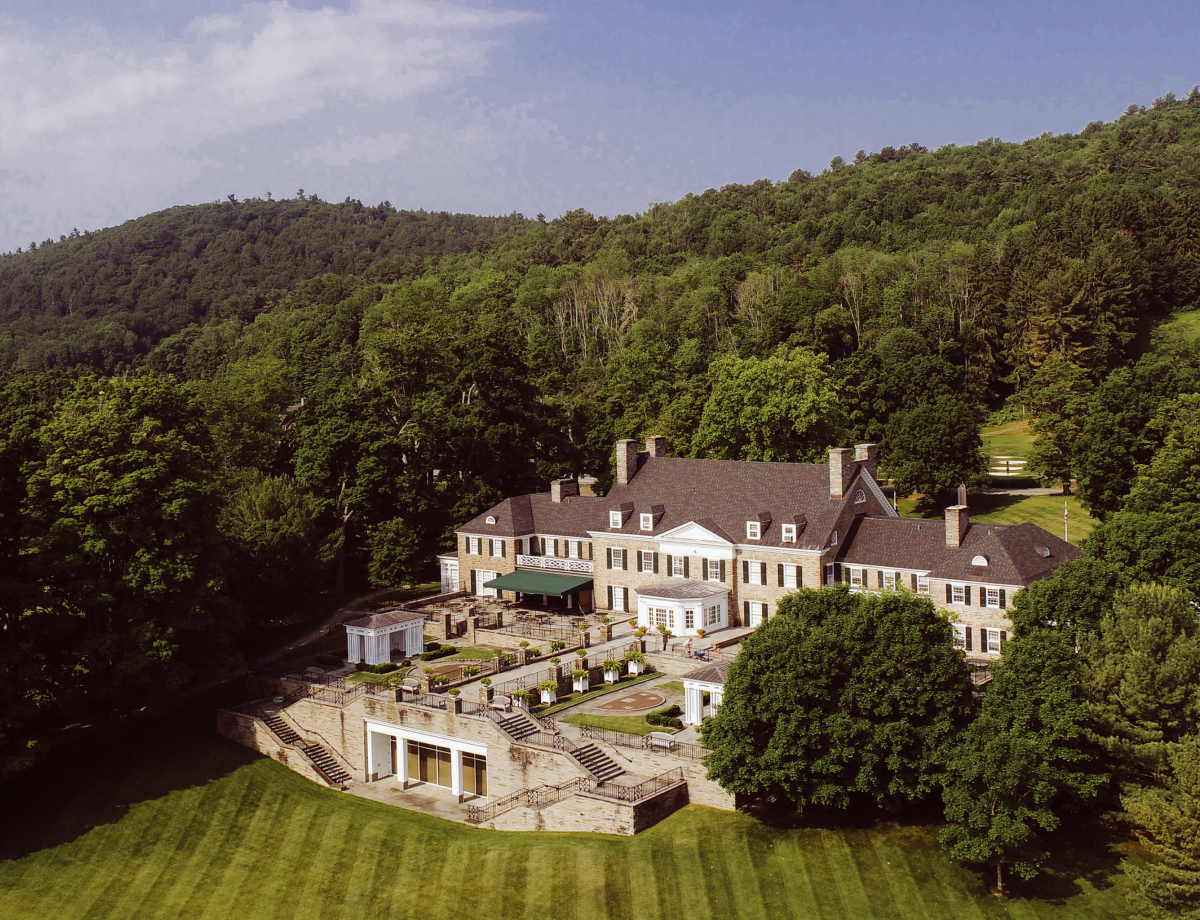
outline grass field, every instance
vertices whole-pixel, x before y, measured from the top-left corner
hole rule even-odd
[[[1063,533],[1063,512],[1064,498],[1060,495],[1042,495],[1028,496],[971,494],[969,504],[971,522],[979,523],[1018,524],[1029,520],[1060,538]],[[1069,541],[1077,545],[1092,531],[1096,522],[1083,507],[1076,496],[1068,496],[1066,502],[1069,512]],[[912,499],[901,499],[898,503],[898,511],[904,517],[939,518],[943,513],[936,509],[920,512]]]
[[[1174,314],[1166,321],[1157,326],[1155,330],[1156,335],[1169,337],[1175,335],[1179,336],[1190,342],[1195,342],[1200,336],[1200,310],[1193,310]]]
[[[999,433],[984,433],[982,437],[983,447],[991,457],[1004,456],[1023,458],[1027,457],[1034,440],[1027,423],[1022,426],[1015,424],[1006,425],[996,431]]]
[[[600,729],[625,732],[637,735],[647,735],[655,731],[670,732],[670,729],[652,726],[647,723],[644,715],[632,716],[612,716],[593,713],[580,713],[561,719],[561,721],[575,725],[585,725]]]
[[[267,759],[198,729],[156,732],[144,743],[126,745],[119,753],[94,750],[56,771],[40,771],[0,799],[0,917],[106,920],[173,918],[255,920],[302,917],[365,918],[590,920],[594,918],[784,918],[964,920],[1007,918],[1098,920],[1128,916],[1128,881],[1119,869],[1120,850],[1084,833],[1056,845],[1053,871],[1036,884],[1018,887],[1002,900],[986,893],[987,874],[956,865],[937,848],[931,827],[888,824],[837,829],[771,827],[750,816],[690,806],[633,839],[581,834],[506,833],[470,828],[321,788]]]

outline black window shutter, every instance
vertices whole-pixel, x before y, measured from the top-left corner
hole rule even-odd
[[[748,625],[750,616],[750,601],[744,601],[744,617],[745,617],[743,625]]]
[[[610,610],[614,609],[613,604],[613,585],[608,585],[607,590],[608,607]]]
[[[659,553],[655,552],[652,555],[652,571],[655,575],[659,573]]]
[[[964,630],[965,636],[965,648],[968,652],[972,650],[972,634],[973,630],[968,627]]]
[[[701,580],[708,580],[709,576],[708,567],[708,558],[701,558],[701,571],[700,576]]]
[[[1001,609],[1006,609],[1006,593],[1005,589],[999,589],[999,605]]]
[[[796,587],[803,587],[803,570],[802,566],[798,565],[796,567]]]
[[[685,556],[683,560],[683,578],[690,578],[689,571],[689,557]]]
[[[606,567],[611,570],[613,567],[613,548],[609,546],[606,550]]]
[[[559,549],[559,540],[554,538],[553,545],[553,549],[554,553],[553,553],[555,557],[559,557],[560,554]]]
[[[472,595],[477,594],[477,570],[472,569],[470,573],[471,579],[471,591]]]
[[[594,559],[593,552],[593,544],[590,540],[587,544],[588,550],[588,557],[589,561]]]
[[[945,587],[946,597],[946,603],[952,603],[952,588],[948,583]]]
[[[964,589],[964,601],[965,605],[970,606],[972,601],[972,591],[971,586],[966,586]]]
[[[778,586],[783,588],[785,580],[784,564],[780,563],[777,567]]]
[[[488,553],[489,557],[495,555],[494,546],[494,541],[492,538],[488,538]]]
[[[719,560],[719,581],[723,583],[726,581],[726,564],[725,560]]]
[[[1001,651],[1003,651],[1005,645],[1007,640],[1007,633],[1005,630],[1001,630],[1000,635],[1000,639]]]
[[[500,554],[502,558],[506,558],[506,545],[507,541],[503,540],[500,540]]]
[[[743,559],[743,583],[748,584],[750,579],[749,572],[749,561]]]
[[[760,565],[760,584],[764,585],[768,585],[767,567],[767,563],[763,562]]]
[[[622,587],[622,593],[623,609],[628,612],[629,609],[629,589],[626,587]]]
[[[980,652],[988,652],[987,629],[981,627],[979,631],[980,633]]]
[[[883,570],[879,570],[877,576],[877,586],[882,589],[884,582],[884,575]]]
[[[666,554],[666,572],[669,577],[673,576],[674,572],[673,563],[673,558],[672,554]]]
[[[911,577],[911,588],[913,592],[917,592],[918,588],[918,584],[917,575],[913,574]]]
[[[628,549],[621,549],[621,570],[628,570]]]

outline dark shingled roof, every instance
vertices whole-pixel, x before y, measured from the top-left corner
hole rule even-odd
[[[706,666],[682,675],[681,680],[693,680],[723,685],[726,681],[726,673],[730,662],[723,662],[718,664]]]
[[[1026,586],[1051,574],[1062,562],[1078,558],[1081,554],[1079,549],[1034,524],[1004,525],[975,522],[970,524],[960,548],[946,546],[944,520],[889,519],[862,517],[855,521],[836,560],[847,564],[924,571],[940,579]],[[975,556],[987,557],[988,566],[971,565]]]
[[[518,496],[504,501],[458,528],[462,532],[487,536],[512,537],[539,533],[587,539],[587,530],[594,530],[607,520],[606,501],[594,496],[568,496],[559,503],[553,503],[550,492]],[[496,518],[496,524],[486,524],[488,515]]]
[[[708,583],[696,580],[677,578],[672,578],[635,588],[638,597],[687,600],[724,595],[729,592],[728,587],[718,583]]]
[[[372,614],[347,622],[343,625],[362,628],[375,629],[391,626],[399,625],[410,622],[423,624],[424,620],[420,614],[402,610],[394,609]]]

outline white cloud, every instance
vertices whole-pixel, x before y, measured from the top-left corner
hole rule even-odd
[[[236,14],[194,19],[182,41],[129,43],[116,40],[94,25],[52,35],[13,21],[0,19],[0,158],[0,250],[61,227],[55,214],[72,213],[81,227],[101,213],[104,223],[176,202],[161,197],[239,156],[238,138],[268,126],[285,133],[331,133],[329,119],[349,105],[410,109],[417,98],[483,72],[493,48],[511,26],[533,18],[528,12],[471,9],[435,0],[361,0],[348,9],[299,9],[285,2],[251,3]],[[384,131],[375,146],[400,150]],[[109,214],[111,206],[124,200],[125,210]]]

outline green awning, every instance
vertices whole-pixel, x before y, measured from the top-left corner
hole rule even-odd
[[[591,586],[592,578],[538,571],[519,569],[484,583],[483,587],[532,594],[560,596],[572,593],[582,588]]]

